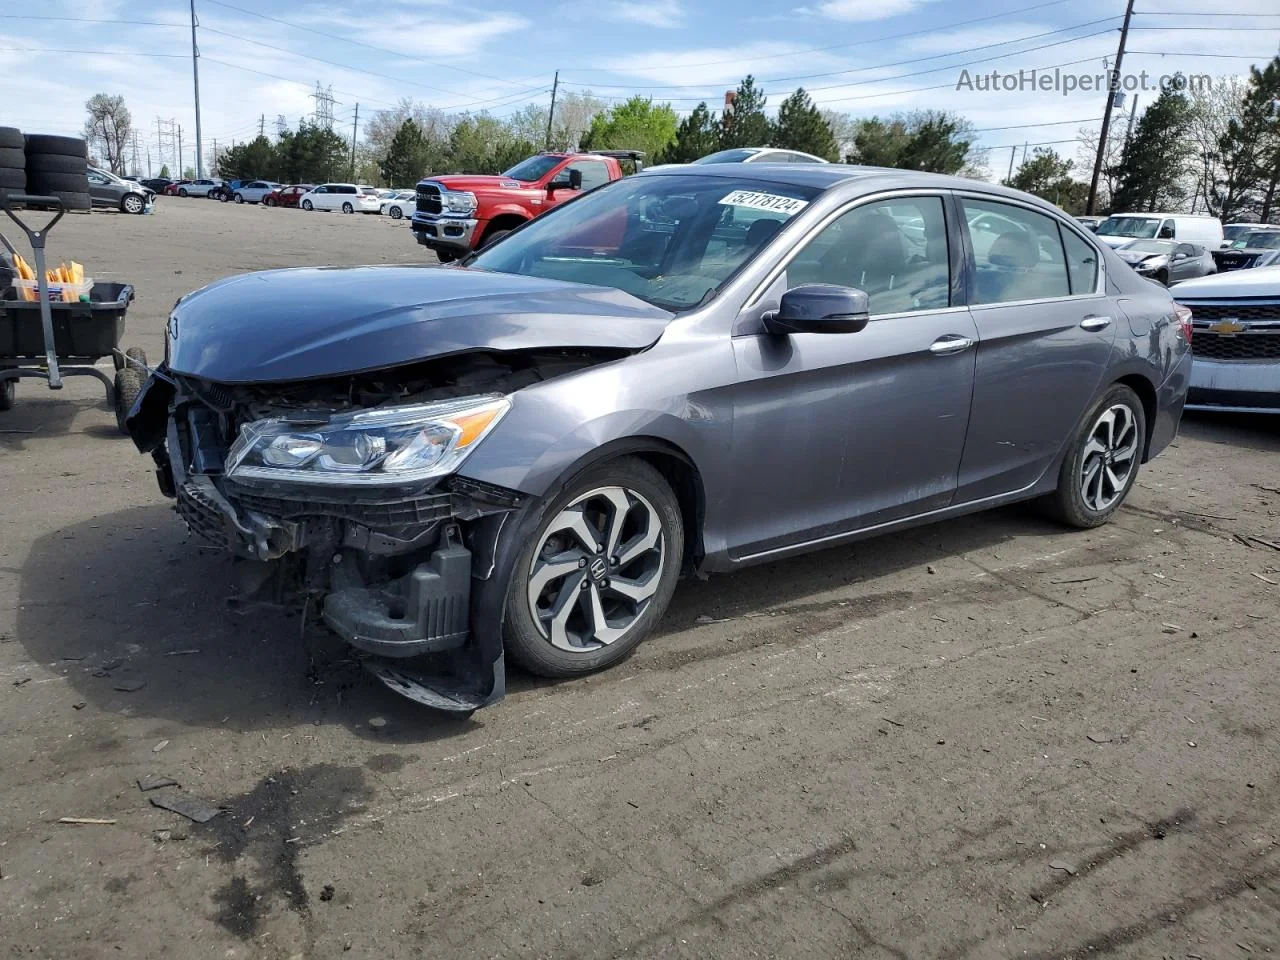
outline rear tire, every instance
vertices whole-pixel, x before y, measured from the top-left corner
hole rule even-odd
[[[314,209],[312,201],[308,200],[303,200],[301,203],[302,210],[311,211]]]
[[[245,203],[245,201],[241,193],[236,193],[234,198],[236,203],[241,205]]]
[[[276,206],[276,201],[272,198],[268,197],[263,199],[263,203],[265,206],[272,207]]]
[[[1089,410],[1061,468],[1057,490],[1043,501],[1043,506],[1052,517],[1067,525],[1080,529],[1089,529],[1106,523],[1124,501],[1136,480],[1147,442],[1145,410],[1137,394],[1128,386],[1116,383]]]
[[[507,235],[513,231],[505,229],[491,231],[485,238],[481,249],[486,249],[496,243]]]
[[[349,202],[344,202],[341,209],[344,214],[354,214],[354,209],[353,205]]]
[[[627,457],[586,468],[537,509],[535,522],[515,525],[509,536],[522,536],[525,542],[516,557],[506,595],[503,635],[507,653],[528,671],[547,677],[574,677],[611,666],[628,656],[659,622],[673,594],[683,558],[685,536],[679,502],[661,473],[640,459]]]
[[[8,411],[13,408],[16,389],[16,380],[11,379],[0,382],[0,412]]]
[[[115,373],[113,397],[115,414],[118,428],[121,433],[128,434],[126,419],[130,410],[142,387],[142,378],[140,372],[131,366],[127,365]]]

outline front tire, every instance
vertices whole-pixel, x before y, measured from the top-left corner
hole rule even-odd
[[[308,200],[304,200],[301,204],[302,209],[306,211],[311,211],[314,209],[312,201]]]
[[[1081,529],[1094,528],[1107,522],[1124,501],[1136,480],[1146,443],[1145,411],[1137,394],[1128,386],[1118,383],[1109,389],[1089,411],[1061,468],[1058,489],[1044,502],[1048,512],[1063,523]]]
[[[240,193],[236,193],[234,198],[236,203],[241,205],[245,203],[245,201],[243,197]]]
[[[264,206],[272,207],[276,206],[276,201],[272,198],[268,197],[263,200]]]
[[[136,194],[131,193],[124,196],[121,201],[121,211],[127,214],[139,215],[143,213],[145,209],[145,203],[144,199]]]
[[[518,553],[507,592],[503,633],[506,650],[518,664],[533,673],[549,677],[579,676],[609,667],[624,659],[656,626],[670,602],[682,564],[685,536],[680,508],[673,491],[659,472],[639,459],[625,458],[587,468],[541,507],[535,531]]]
[[[16,386],[16,379],[7,379],[0,382],[0,412],[7,411],[13,408],[15,398]]]
[[[511,232],[511,230],[497,230],[489,233],[485,238],[482,248],[488,248],[499,241]]]
[[[178,191],[178,195],[183,198],[187,198],[189,195],[187,189],[181,189]]]

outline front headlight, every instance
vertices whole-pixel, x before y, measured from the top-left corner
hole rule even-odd
[[[504,415],[512,404],[505,396],[491,395],[452,401],[377,409],[330,417],[326,421],[280,418],[263,419],[244,425],[229,454],[226,470],[230,477],[341,485],[391,485],[424,480],[452,473]]]
[[[1165,267],[1168,263],[1168,256],[1156,256],[1143,261],[1139,266],[1138,269],[1146,271],[1157,270]]]
[[[478,205],[476,196],[470,192],[456,192],[450,191],[442,194],[442,201],[448,213],[469,214],[475,211]]]

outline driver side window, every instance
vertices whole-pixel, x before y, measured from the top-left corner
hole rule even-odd
[[[858,207],[838,217],[809,242],[787,267],[788,289],[805,284],[832,284],[860,289],[868,293],[872,315],[939,309],[950,306],[949,252],[943,203],[941,197],[929,196],[875,202]]]

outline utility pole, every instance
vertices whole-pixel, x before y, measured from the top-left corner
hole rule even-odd
[[[1009,166],[1009,170],[1007,178],[1007,182],[1012,180],[1017,150],[1016,144],[1011,147],[1011,156]]]
[[[148,145],[147,152],[147,165],[148,177],[149,179],[153,178],[151,155],[150,147]]]
[[[1127,0],[1126,8],[1115,63],[1110,73],[1106,103],[1085,211],[1087,216],[1094,213],[1098,184],[1109,136],[1111,117],[1115,94],[1121,82],[1121,68],[1135,0]]]
[[[180,125],[178,127],[178,156],[179,178],[183,178],[184,165],[183,160],[183,150],[182,129]]]
[[[555,107],[558,89],[558,69],[555,74],[554,78],[545,138],[545,149],[549,150],[551,147],[551,142]]]
[[[259,136],[264,138],[265,134],[265,114],[260,114],[259,132]]]
[[[195,6],[195,0],[190,0],[194,94],[195,119],[196,127],[196,179],[203,178],[202,157],[201,117],[199,87],[198,66],[199,53],[196,36],[197,20]]]
[[[1127,146],[1132,135],[1133,127],[1135,122],[1138,97],[1134,96],[1132,103],[1125,136],[1125,143]]]
[[[353,128],[350,157],[350,167],[349,178],[355,180],[355,158],[359,111],[359,103],[355,103],[355,109],[353,121]]]

